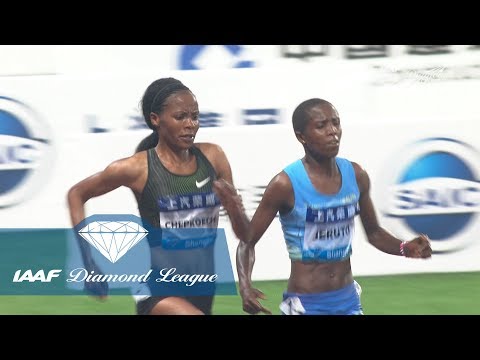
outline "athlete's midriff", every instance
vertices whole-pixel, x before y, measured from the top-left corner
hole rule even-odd
[[[350,258],[337,262],[305,262],[292,260],[291,265],[291,273],[287,291],[295,293],[316,293],[335,290],[345,287],[353,282],[353,277],[351,269]]]

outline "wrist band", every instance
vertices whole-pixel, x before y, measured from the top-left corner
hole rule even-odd
[[[400,253],[401,255],[406,257],[405,251],[405,247],[404,249],[406,243],[408,242],[404,241],[402,243],[401,241],[400,248]]]

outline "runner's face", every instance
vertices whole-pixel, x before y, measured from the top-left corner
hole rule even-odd
[[[299,139],[309,150],[312,154],[316,154],[323,157],[334,157],[338,154],[342,132],[339,115],[336,109],[330,104],[323,104],[313,106],[306,115],[310,118],[303,132],[299,135]]]
[[[160,116],[153,114],[158,117],[153,123],[158,123],[160,142],[164,142],[177,149],[188,149],[193,145],[196,134],[199,128],[199,113],[198,104],[194,95],[189,90],[185,90],[173,94],[168,97],[164,108]]]

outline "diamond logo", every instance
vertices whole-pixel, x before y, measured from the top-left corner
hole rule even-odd
[[[98,251],[110,261],[114,263],[122,257],[148,234],[148,231],[138,224],[131,221],[94,221],[78,231],[79,235],[98,250]]]

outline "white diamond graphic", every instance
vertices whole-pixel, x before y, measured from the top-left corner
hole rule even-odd
[[[148,234],[148,231],[138,224],[130,221],[94,221],[83,228],[78,232],[80,236],[93,246],[104,256],[110,261],[114,263],[122,257]]]

